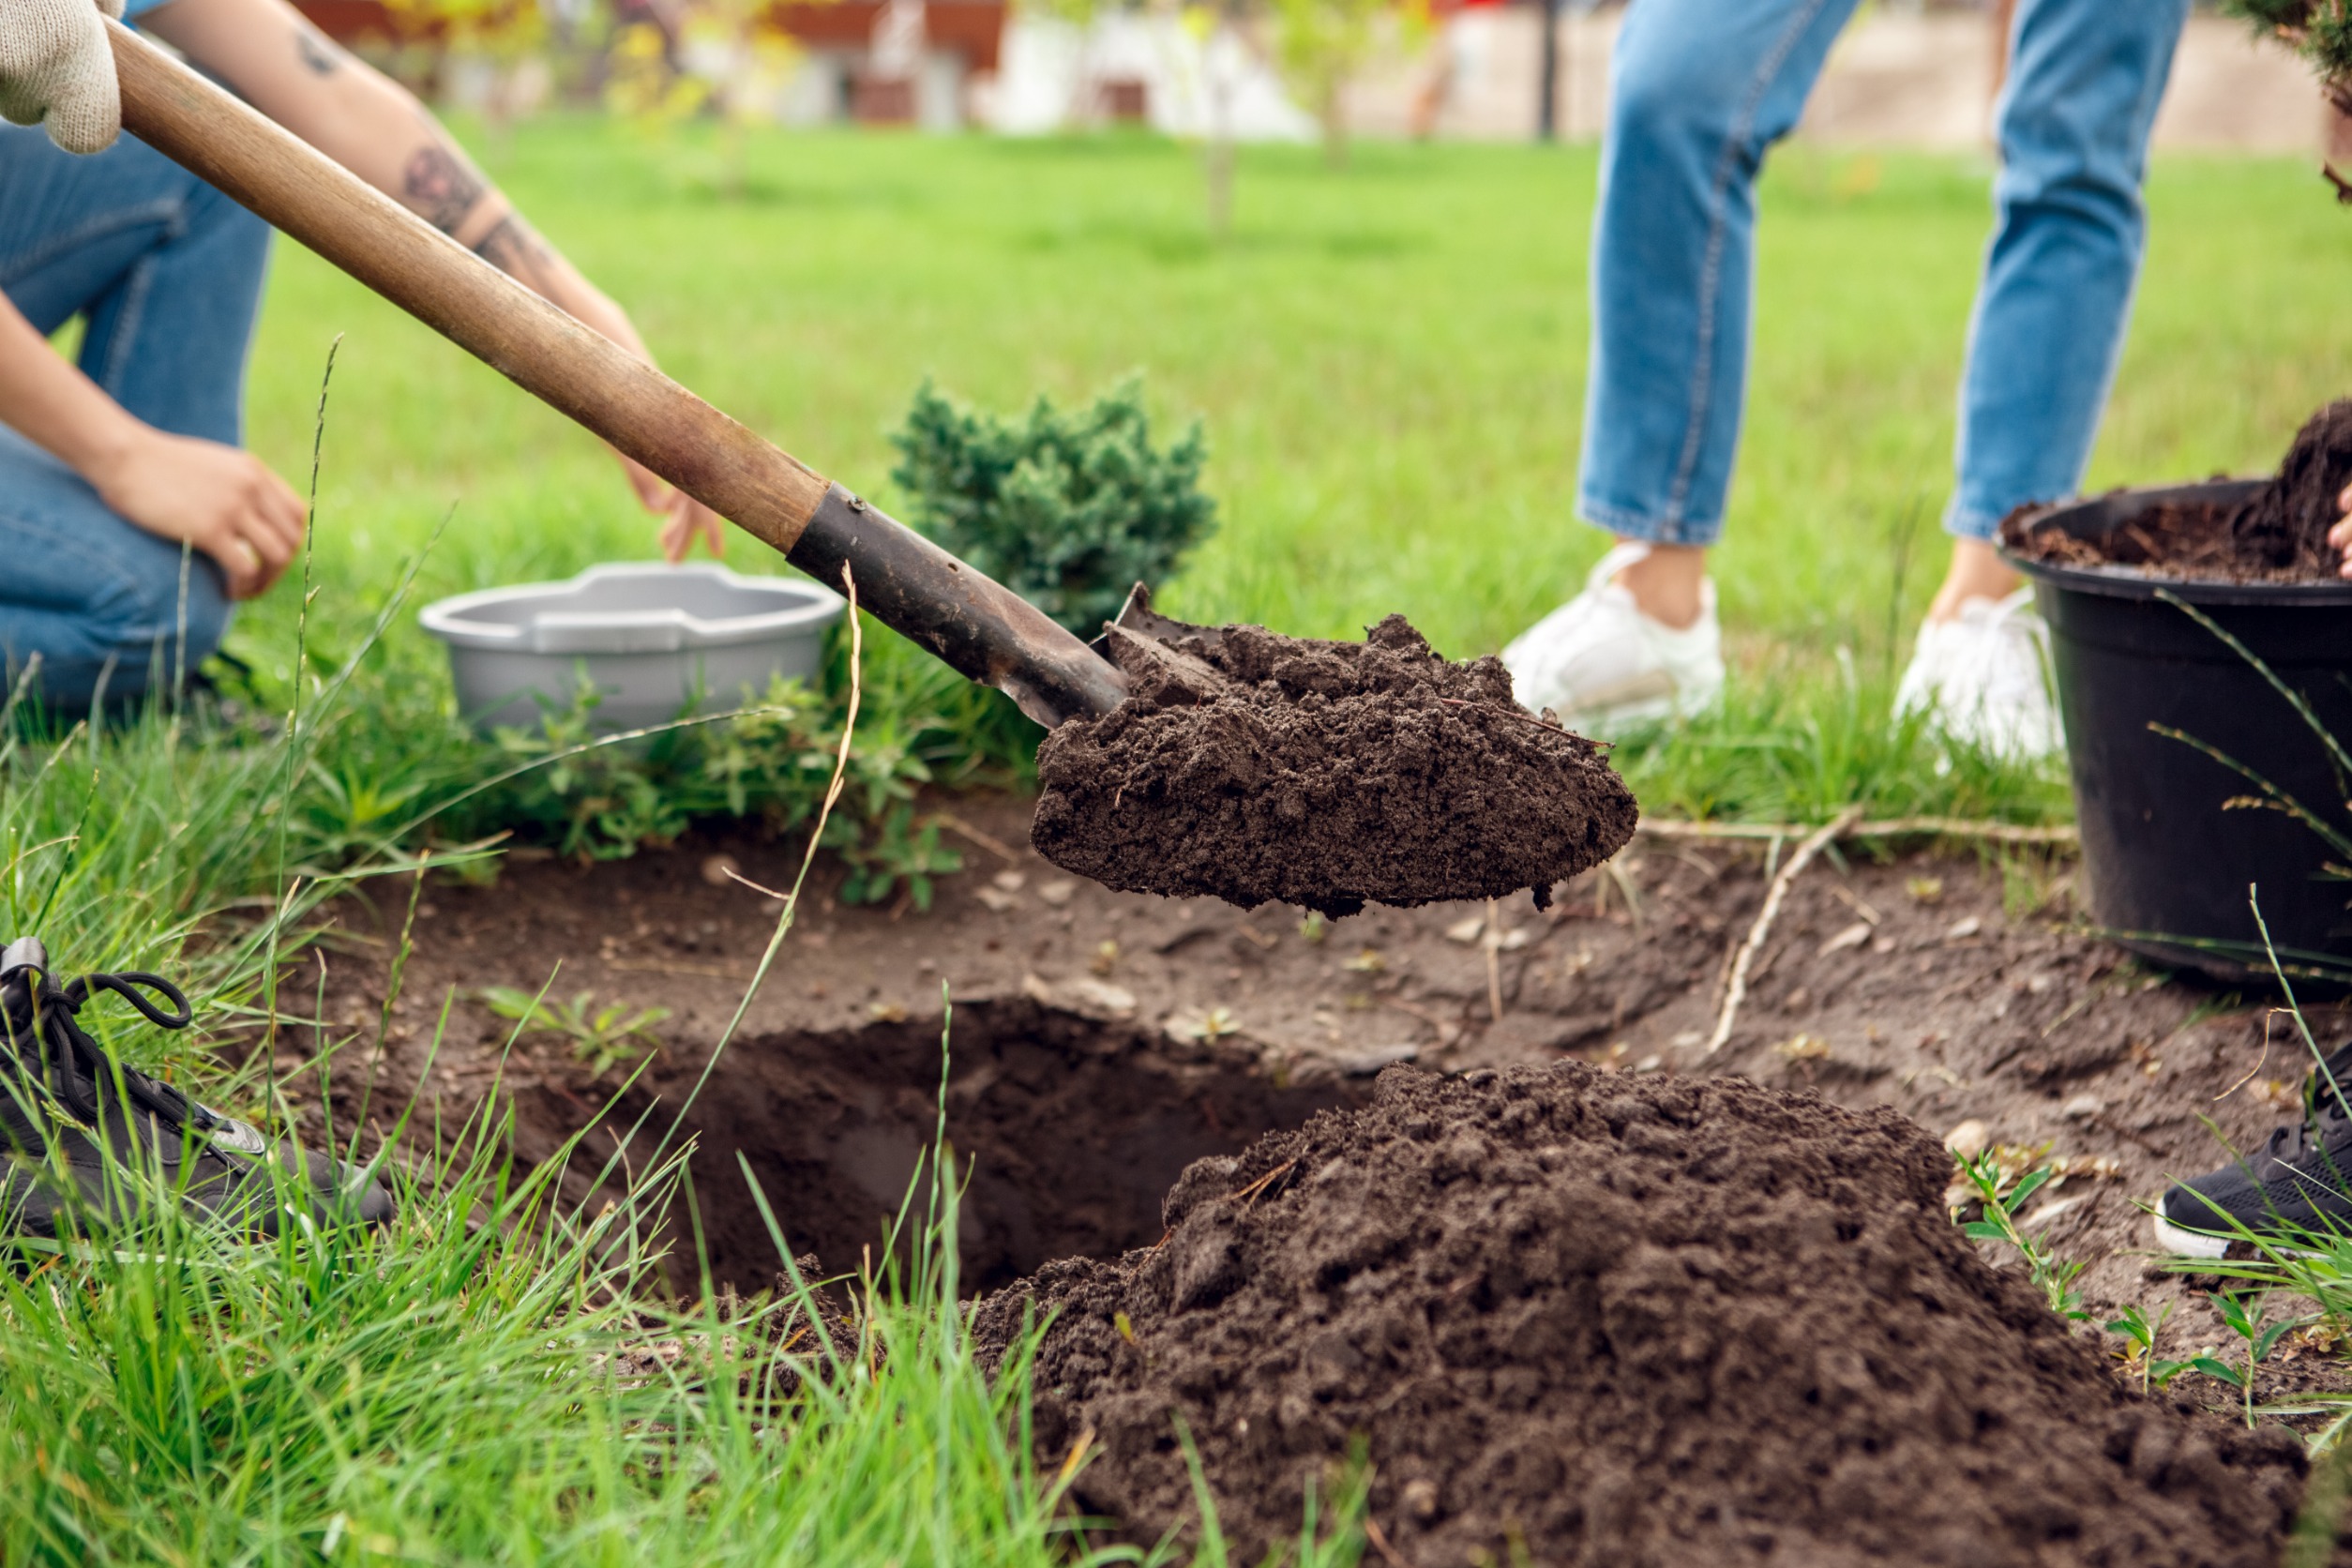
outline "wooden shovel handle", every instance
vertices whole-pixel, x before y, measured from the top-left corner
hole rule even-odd
[[[125,128],[613,445],[781,552],[791,552],[827,491],[829,481],[629,353],[533,293],[313,148],[121,25],[110,21]]]

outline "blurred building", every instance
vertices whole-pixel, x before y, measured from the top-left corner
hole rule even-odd
[[[797,125],[844,121],[944,130],[957,129],[973,121],[974,98],[999,72],[1009,12],[1005,0],[817,0],[772,7],[771,17],[802,47],[803,60],[779,109],[779,118]]]
[[[1824,143],[1953,150],[1989,146],[1991,103],[2002,52],[1994,6],[1890,1],[1859,17],[1835,46],[1797,134]],[[2326,149],[2333,124],[2306,66],[2275,41],[2259,38],[2242,22],[2201,11],[2188,23],[2155,131],[2157,147],[2304,154]],[[1456,8],[1440,23],[1449,35],[1473,30],[1476,43],[1443,62],[1394,60],[1358,83],[1351,100],[1352,121],[1364,134],[1405,135],[1423,131],[1433,69],[1455,72],[1428,132],[1450,138],[1524,140],[1537,122],[1544,12],[1533,4]],[[1564,0],[1557,25],[1556,122],[1563,137],[1596,138],[1607,113],[1607,65],[1622,7],[1588,8]]]
[[[1205,134],[1215,120],[1236,140],[1309,140],[1316,128],[1246,36],[1224,27],[1202,37],[1164,9],[1109,9],[1086,27],[1017,10],[1004,0],[766,0],[757,21],[789,35],[797,46],[790,68],[761,90],[761,113],[792,125],[846,121],[945,131],[972,126],[1021,135],[1123,121],[1186,137]],[[1989,109],[2001,63],[2000,0],[1881,0],[1848,28],[1834,49],[1797,134],[1823,143],[1951,150],[1989,145]],[[1524,142],[1539,122],[1545,8],[1530,0],[1431,0],[1432,28],[1415,47],[1395,46],[1349,92],[1353,133]],[[2327,152],[2337,130],[2304,65],[2241,23],[2202,11],[2191,18],[2155,131],[2158,147],[2282,153]],[[1623,8],[1618,0],[1554,0],[1553,125],[1567,139],[1597,137],[1607,113],[1608,60]],[[430,52],[430,0],[295,0],[321,28],[344,42]],[[680,68],[724,75],[716,63],[698,63],[693,26],[699,0],[611,0],[624,19],[650,19],[666,31]],[[431,59],[432,85],[470,98],[468,61]],[[557,16],[587,0],[538,0]]]

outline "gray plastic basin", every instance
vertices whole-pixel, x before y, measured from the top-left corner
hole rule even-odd
[[[584,673],[602,694],[594,725],[607,731],[646,727],[679,716],[695,701],[704,711],[725,709],[763,692],[774,676],[813,680],[821,666],[823,634],[846,608],[840,596],[807,580],[742,577],[714,564],[626,563],[594,566],[567,581],[518,585],[453,596],[423,609],[422,628],[447,644],[460,709],[481,730],[535,725],[548,706],[568,709]]]

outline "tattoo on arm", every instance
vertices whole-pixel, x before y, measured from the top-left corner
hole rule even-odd
[[[510,212],[502,217],[473,248],[475,253],[501,270],[545,295],[548,267],[552,259],[544,242],[518,215]]]
[[[296,51],[303,64],[314,74],[323,77],[333,73],[341,64],[340,51],[309,25],[298,25],[295,31]]]
[[[448,149],[438,144],[419,148],[404,168],[402,186],[410,205],[444,233],[453,233],[488,192],[483,178]]]

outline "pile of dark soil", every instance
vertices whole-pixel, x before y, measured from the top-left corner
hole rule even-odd
[[[1184,641],[1174,660],[1115,646],[1134,681],[1134,696],[1103,719],[1066,723],[1048,734],[1038,754],[1041,794],[1031,842],[1052,863],[1121,891],[1214,896],[1245,908],[1279,900],[1343,917],[1372,902],[1401,906],[1533,891],[1540,907],[1552,885],[1612,856],[1634,833],[1636,804],[1598,746],[1515,706],[1507,671],[1492,657],[1458,664],[1440,658],[1401,616],[1389,616],[1360,643],[1289,639],[1255,626],[1230,626]]]
[[[2168,503],[2149,509],[2098,538],[2080,538],[2023,510],[2002,523],[2001,541],[2019,554],[2056,565],[2132,566],[2174,579],[2244,582],[2311,582],[2338,580],[2341,554],[2328,543],[2326,535],[2343,515],[2337,499],[2352,477],[2352,400],[2332,402],[2315,413],[2299,431],[2277,475],[2247,500],[2236,505]]]
[[[1000,1348],[1050,1312],[1036,1375],[1038,1451],[1056,1461],[1091,1427],[1104,1451],[1078,1482],[1081,1501],[1148,1540],[1186,1519],[1191,1497],[1172,1415],[1194,1434],[1225,1529],[1250,1552],[1296,1532],[1305,1484],[1327,1484],[1358,1435],[1369,1443],[1372,1519],[1395,1559],[1418,1564],[1517,1560],[1549,1563],[2269,1564],[2285,1540],[2305,1467],[2292,1433],[2244,1427],[2126,1391],[2019,1275],[1986,1266],[1939,1207],[1951,1163],[1931,1138],[1890,1109],[1859,1112],[1747,1082],[1642,1077],[1566,1063],[1443,1079],[1403,1066],[1381,1075],[1373,1102],[1262,1139],[1242,1157],[1197,1163],[1168,1195],[1167,1239],[1117,1262],[1057,1262],[977,1307],[983,1343]]]

